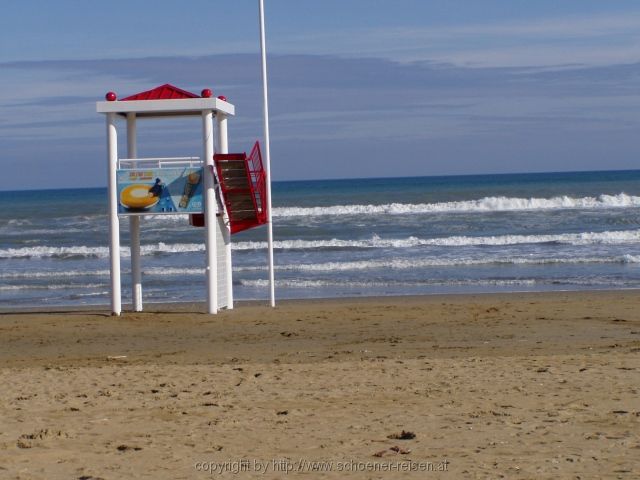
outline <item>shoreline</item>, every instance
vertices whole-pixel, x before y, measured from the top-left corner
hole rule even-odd
[[[327,462],[334,468],[322,477],[343,478],[337,462],[388,468],[404,465],[447,465],[447,471],[403,471],[408,478],[516,478],[565,479],[597,477],[631,479],[640,474],[637,458],[640,417],[637,401],[640,378],[640,290],[617,291],[387,297],[280,301],[276,308],[253,303],[214,315],[202,313],[193,305],[165,306],[159,310],[113,316],[104,311],[70,311],[4,314],[0,316],[0,412],[0,471],[9,478],[57,479],[172,478],[212,478],[212,471],[202,471],[203,462],[215,469],[247,458],[252,464],[287,465],[294,461]],[[214,478],[283,478],[283,471],[219,473]],[[349,471],[355,479],[395,478],[394,471]],[[403,431],[415,434],[414,439],[396,439]]]
[[[313,302],[345,302],[403,298],[410,298],[414,299],[439,297],[446,298],[488,296],[548,295],[573,293],[580,294],[596,294],[622,292],[640,292],[640,288],[634,287],[622,288],[618,287],[608,289],[604,288],[590,289],[560,289],[533,291],[528,290],[473,292],[475,293],[463,292],[411,294],[402,295],[394,294],[377,296],[373,295],[334,297],[280,298],[276,298],[276,307],[281,304]],[[88,313],[95,312],[110,311],[109,303],[102,304],[68,305],[59,305],[44,307],[0,307],[0,315],[39,313],[86,312]],[[174,301],[143,301],[144,312],[178,311],[182,309],[196,313],[196,307],[201,309],[205,314],[206,304],[205,300],[191,301],[178,300]],[[234,310],[243,306],[259,306],[268,304],[268,299],[234,300]],[[133,312],[131,303],[122,303],[123,314],[137,312]],[[220,312],[227,311],[223,307]]]

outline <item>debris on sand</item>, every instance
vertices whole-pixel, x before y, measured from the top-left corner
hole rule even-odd
[[[416,438],[416,434],[412,432],[402,430],[402,432],[398,434],[399,433],[392,434],[387,436],[387,438],[391,439],[404,440],[408,440]]]
[[[123,444],[122,444],[117,447],[117,450],[122,452],[130,450],[138,451],[142,450],[142,447],[134,446],[130,446]]]

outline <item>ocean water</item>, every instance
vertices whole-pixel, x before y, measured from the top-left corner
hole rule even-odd
[[[640,171],[590,172],[278,182],[273,184],[276,298],[295,298],[450,293],[640,288]],[[109,304],[107,201],[106,188],[0,192],[0,308]],[[148,302],[205,301],[204,252],[204,229],[189,227],[187,217],[155,217],[142,220],[143,301]],[[233,235],[234,294],[236,299],[264,299],[268,297],[266,229],[262,227]],[[123,302],[130,303],[128,220],[122,219]]]

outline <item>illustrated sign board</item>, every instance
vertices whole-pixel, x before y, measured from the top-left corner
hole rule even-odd
[[[189,213],[203,213],[203,167],[181,167],[179,168],[157,168],[121,169],[117,171],[118,213],[124,215],[164,214]]]

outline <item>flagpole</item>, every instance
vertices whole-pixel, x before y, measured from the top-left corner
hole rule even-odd
[[[269,272],[270,298],[270,305],[275,308],[275,290],[274,267],[273,242],[271,188],[270,142],[269,129],[268,94],[267,81],[266,49],[264,11],[264,0],[259,0],[260,39],[262,72],[263,96],[264,137],[265,147],[266,181],[267,224],[268,232],[268,250]]]

